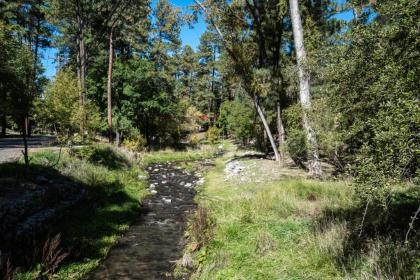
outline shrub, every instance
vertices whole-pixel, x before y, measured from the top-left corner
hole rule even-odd
[[[226,101],[222,103],[220,110],[220,115],[218,120],[218,124],[225,132],[229,132],[233,136],[238,139],[245,143],[254,135],[254,123],[253,119],[254,113],[250,106],[245,102],[238,100],[233,101]]]
[[[199,144],[200,140],[200,139],[199,135],[195,134],[192,134],[194,135],[191,135],[190,140],[189,142],[191,146],[195,147]]]
[[[216,127],[213,126],[208,129],[207,134],[206,136],[208,141],[213,144],[219,140],[220,130]]]
[[[144,150],[146,146],[147,142],[145,138],[140,134],[138,136],[134,137],[124,140],[124,141],[123,145],[128,149],[134,151],[139,152]]]

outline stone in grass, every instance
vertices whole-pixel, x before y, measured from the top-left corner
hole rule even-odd
[[[146,180],[148,177],[145,175],[138,175],[138,180]]]
[[[185,268],[192,268],[193,266],[193,260],[190,254],[189,253],[185,253],[180,261],[180,265]]]

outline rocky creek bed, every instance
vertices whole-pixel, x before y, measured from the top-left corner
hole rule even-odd
[[[188,216],[196,209],[194,199],[196,192],[195,187],[203,182],[196,173],[183,170],[173,163],[151,165],[148,169],[151,195],[143,201],[140,215],[103,262],[90,276],[91,279],[175,279],[170,275],[177,261],[181,258],[186,241],[184,235]]]

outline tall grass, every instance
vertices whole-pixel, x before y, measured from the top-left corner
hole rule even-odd
[[[186,252],[193,255],[195,269],[191,279],[416,279],[416,253],[408,247],[393,240],[380,237],[367,240],[365,237],[355,240],[355,224],[360,223],[361,216],[353,211],[358,205],[354,199],[352,187],[342,182],[324,182],[301,179],[287,179],[261,185],[224,181],[223,172],[223,162],[219,160],[214,170],[207,174],[206,184],[200,192],[199,204],[211,209],[211,218],[214,223],[213,238],[208,245],[197,251]],[[354,240],[367,243],[362,250],[350,246]]]
[[[80,185],[87,190],[86,197],[81,203],[65,212],[60,220],[52,227],[51,232],[61,233],[63,247],[71,253],[54,277],[61,279],[81,279],[99,264],[100,260],[105,257],[121,235],[138,214],[139,204],[146,192],[145,188],[146,182],[138,179],[139,175],[145,174],[143,170],[129,162],[124,156],[108,146],[95,146],[80,149],[63,154],[59,163],[52,168],[50,164],[57,161],[57,153],[46,151],[33,155],[31,162],[33,172],[41,174],[51,180],[57,180],[51,174],[58,174]],[[38,272],[36,264],[30,271],[18,273],[17,279],[33,279]]]

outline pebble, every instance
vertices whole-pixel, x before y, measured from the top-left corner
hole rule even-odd
[[[185,187],[189,188],[193,186],[192,185],[191,183],[187,183],[186,182]]]
[[[157,191],[153,189],[153,190],[150,191],[151,194],[157,194]]]

